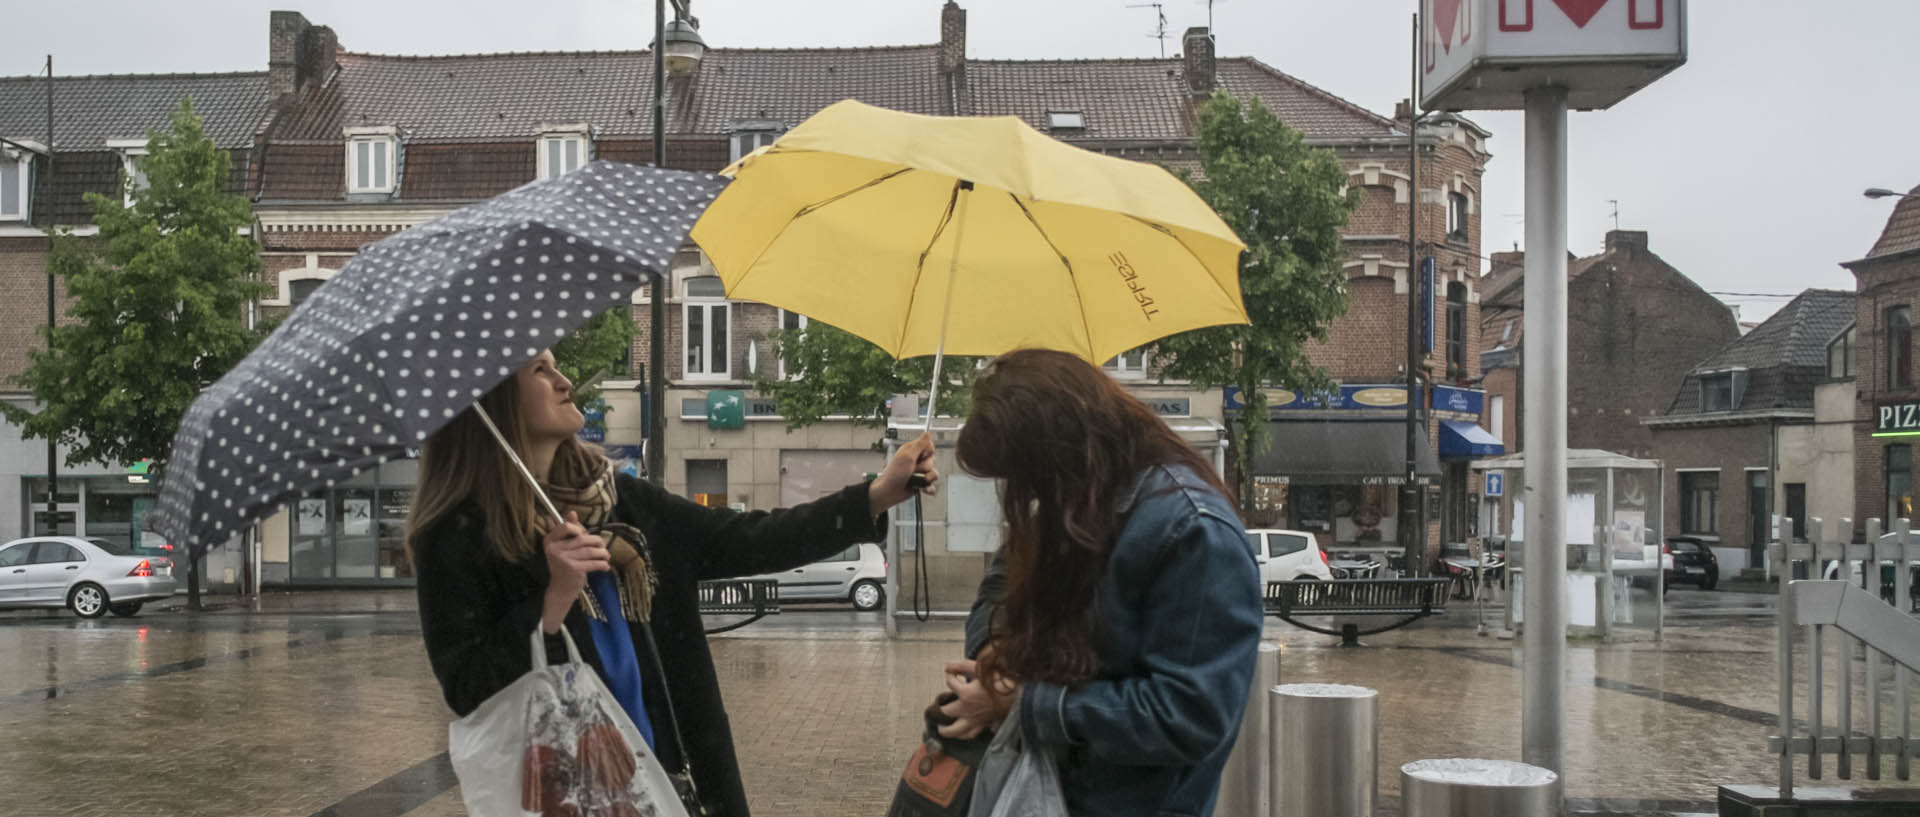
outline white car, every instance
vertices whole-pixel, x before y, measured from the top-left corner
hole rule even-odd
[[[123,617],[136,615],[146,601],[169,597],[176,591],[170,558],[137,555],[127,546],[104,539],[61,536],[18,539],[0,546],[0,609],[28,607],[67,608],[85,618],[96,618],[109,611]]]
[[[826,559],[790,571],[747,577],[753,579],[773,579],[778,581],[780,601],[847,601],[860,611],[877,610],[884,604],[887,563],[880,546],[873,544],[859,544]]]
[[[1273,581],[1296,580],[1333,580],[1333,575],[1324,552],[1319,547],[1313,534],[1301,531],[1273,529],[1248,530],[1249,545],[1260,567],[1262,583]]]

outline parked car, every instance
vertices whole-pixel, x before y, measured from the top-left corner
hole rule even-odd
[[[66,607],[84,618],[96,618],[109,611],[122,618],[137,614],[145,602],[170,596],[175,592],[171,558],[139,555],[126,545],[105,539],[61,536],[25,538],[0,545],[0,608],[45,607]]]
[[[879,545],[869,543],[857,545],[833,556],[789,571],[762,575],[747,578],[777,580],[781,602],[798,601],[847,601],[860,611],[878,610],[884,603],[888,564]]]
[[[1708,543],[1696,537],[1670,537],[1666,541],[1666,548],[1670,561],[1667,567],[1667,585],[1680,584],[1695,585],[1704,590],[1714,590],[1717,586],[1719,571],[1717,559]]]
[[[1262,582],[1288,580],[1318,580],[1329,581],[1334,578],[1325,552],[1321,550],[1313,534],[1301,531],[1270,529],[1248,530],[1249,545],[1260,567]]]

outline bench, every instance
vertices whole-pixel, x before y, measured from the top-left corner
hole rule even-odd
[[[703,615],[746,616],[743,620],[730,622],[721,626],[704,630],[708,634],[720,633],[746,626],[766,616],[779,613],[778,594],[778,581],[773,579],[725,579],[699,582],[698,591],[699,612]]]
[[[1326,581],[1300,580],[1267,582],[1265,596],[1266,613],[1309,631],[1341,636],[1343,646],[1357,646],[1359,636],[1376,634],[1404,626],[1424,617],[1443,613],[1451,580],[1447,578],[1414,578],[1410,579],[1361,579]],[[1301,622],[1296,616],[1398,616],[1399,620],[1387,625],[1363,631],[1355,624],[1343,622],[1337,630]]]

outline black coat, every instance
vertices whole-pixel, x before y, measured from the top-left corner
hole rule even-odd
[[[690,756],[701,797],[714,817],[745,817],[749,814],[730,729],[697,603],[698,581],[788,570],[829,556],[857,543],[882,541],[885,533],[884,517],[869,516],[868,489],[863,482],[816,501],[781,510],[741,512],[703,507],[641,480],[619,476],[615,519],[639,528],[647,537],[659,582],[652,609],[652,629],[686,747],[676,746],[658,691],[661,687],[635,623],[635,642],[644,681],[646,707],[656,730],[657,752],[669,772],[681,768],[683,757]],[[429,659],[451,709],[462,717],[529,671],[529,635],[540,625],[548,568],[543,554],[516,563],[501,559],[485,540],[481,514],[469,506],[430,523],[416,542],[414,556],[419,608]],[[606,678],[585,615],[576,604],[563,621],[586,661]],[[547,653],[554,664],[566,661],[564,645],[550,636]]]

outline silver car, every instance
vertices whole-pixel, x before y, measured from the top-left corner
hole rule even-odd
[[[123,617],[136,615],[145,602],[168,597],[175,592],[172,561],[165,557],[136,555],[128,546],[105,539],[63,536],[25,538],[0,545],[0,609],[26,607],[67,607],[84,618],[96,618],[109,611]]]
[[[862,612],[879,609],[885,601],[884,585],[887,574],[887,562],[879,546],[874,544],[860,544],[821,561],[788,571],[748,578],[778,580],[780,601],[846,601]]]

